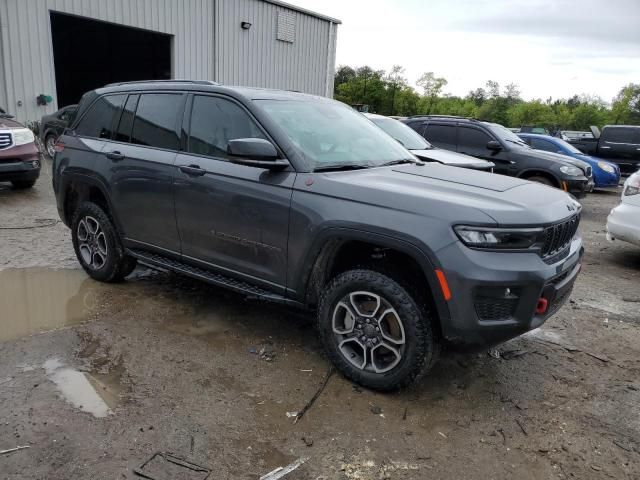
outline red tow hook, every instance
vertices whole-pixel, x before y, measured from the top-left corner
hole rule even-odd
[[[546,298],[542,297],[538,300],[536,308],[535,313],[539,315],[546,313],[548,306],[548,301]]]

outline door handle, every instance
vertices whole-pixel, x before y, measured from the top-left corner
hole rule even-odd
[[[115,161],[119,161],[124,159],[125,155],[118,151],[111,151],[113,152],[108,152],[104,155],[108,158]]]
[[[186,174],[193,176],[201,176],[205,175],[206,171],[206,170],[202,169],[200,166],[192,164],[192,165],[185,166],[181,166],[179,167],[180,171]]]

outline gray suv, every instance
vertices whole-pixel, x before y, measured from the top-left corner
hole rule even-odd
[[[567,300],[582,263],[583,247],[578,231],[580,205],[562,191],[520,179],[418,161],[410,152],[353,109],[329,99],[292,92],[221,86],[211,82],[166,81],[115,84],[84,94],[75,121],[57,143],[53,181],[60,218],[70,227],[77,258],[90,277],[107,283],[124,279],[138,262],[187,275],[255,297],[317,311],[317,329],[329,357],[346,377],[373,389],[389,390],[408,385],[429,370],[438,357],[440,346],[449,344],[482,347],[500,343],[541,325]]]

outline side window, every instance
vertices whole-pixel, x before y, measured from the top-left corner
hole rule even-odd
[[[229,140],[243,138],[259,138],[266,139],[262,132],[246,112],[239,106],[231,101],[216,97],[199,95],[194,97],[191,118],[188,145],[188,151],[191,153],[222,158],[227,158],[227,147]]]
[[[537,138],[530,138],[530,144],[532,148],[545,151],[557,153],[560,149],[560,148],[556,146],[552,143],[546,140]]]
[[[124,106],[118,127],[114,139],[121,142],[130,142],[131,133],[134,119],[134,115],[138,101],[139,95],[129,95],[129,96]]]
[[[492,137],[480,129],[461,126],[459,127],[458,144],[458,150],[461,152],[487,152],[487,143],[493,139]]]
[[[76,112],[76,108],[68,108],[62,112],[59,117],[59,119],[64,121],[66,122],[70,122],[73,118],[74,117]]]
[[[633,143],[634,131],[636,129],[621,127],[608,127],[603,130],[602,136],[602,140],[606,142],[617,143]]]
[[[431,143],[435,146],[455,151],[456,145],[456,125],[434,124],[428,124],[423,132],[423,136]]]
[[[100,98],[91,105],[86,113],[80,121],[76,129],[76,133],[80,136],[109,139],[112,137],[115,122],[127,95],[108,95]]]
[[[178,150],[179,144],[177,129],[177,124],[182,110],[183,94],[164,93],[142,94],[139,98],[131,136],[131,143],[165,149]]]

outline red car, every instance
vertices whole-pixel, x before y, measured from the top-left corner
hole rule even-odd
[[[40,174],[41,164],[39,151],[36,146],[33,132],[21,124],[13,120],[11,116],[0,112],[0,182],[11,182],[14,188],[20,189],[31,188],[35,183]]]

